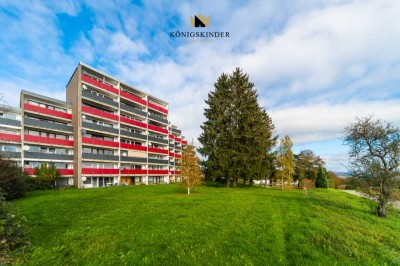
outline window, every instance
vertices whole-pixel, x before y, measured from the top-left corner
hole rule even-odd
[[[40,136],[40,132],[32,130],[29,130],[28,133],[29,135],[36,136]]]

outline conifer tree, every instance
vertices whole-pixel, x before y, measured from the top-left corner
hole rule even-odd
[[[191,144],[187,144],[183,149],[182,154],[182,164],[180,169],[182,178],[181,183],[187,189],[189,195],[190,193],[190,188],[201,185],[203,181],[203,176],[199,164],[199,159],[196,154],[196,149],[192,142]]]
[[[206,101],[208,108],[206,108],[204,113],[207,120],[202,126],[203,132],[199,139],[202,146],[198,151],[207,158],[205,165],[209,173],[215,177],[225,177],[228,187],[232,179],[235,186],[239,178],[249,179],[251,184],[253,179],[258,179],[265,178],[266,174],[269,170],[266,162],[270,152],[271,148],[275,145],[276,137],[272,137],[274,126],[271,119],[265,111],[259,105],[257,101],[257,93],[252,82],[249,81],[249,76],[243,73],[240,68],[236,68],[234,72],[229,76],[222,74],[214,85],[215,90],[210,92]]]
[[[318,169],[318,173],[317,178],[315,183],[315,187],[318,188],[328,188],[328,182],[326,170],[321,164]]]

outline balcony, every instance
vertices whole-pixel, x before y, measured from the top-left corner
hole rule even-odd
[[[148,128],[150,130],[155,131],[161,133],[168,134],[168,130],[157,126],[151,125],[149,123]]]
[[[173,143],[169,143],[169,148],[173,149],[174,148],[174,144]]]
[[[24,141],[27,142],[39,143],[43,144],[50,145],[67,146],[72,147],[74,142],[70,140],[59,139],[53,138],[44,137],[28,135],[25,134],[24,137]]]
[[[119,130],[116,128],[109,127],[95,124],[93,123],[86,122],[82,122],[82,127],[88,129],[95,130],[93,131],[105,132],[118,135],[119,134]]]
[[[112,99],[106,98],[93,94],[86,90],[83,90],[82,93],[82,97],[84,97],[95,101],[98,102],[108,105],[118,108],[118,102],[113,101]]]
[[[120,133],[121,136],[127,136],[125,137],[135,138],[143,140],[147,140],[147,139],[146,135],[141,134],[129,131],[121,130]]]
[[[146,113],[131,106],[121,103],[120,108],[123,110],[136,114],[141,116],[146,117]]]
[[[82,168],[82,174],[89,175],[118,175],[119,173],[119,169],[109,168]]]
[[[52,123],[52,122],[38,120],[30,118],[24,118],[24,126],[29,126],[37,128],[42,128],[55,130],[56,131],[73,132],[73,127],[68,125]]]
[[[121,169],[121,174],[140,175],[145,175],[147,174],[147,170],[145,169],[123,169],[122,171]]]
[[[133,157],[123,156],[122,155],[120,160],[126,162],[130,162],[143,163],[147,163],[147,158]]]
[[[171,152],[169,152],[169,157],[175,157],[175,153]]]
[[[168,120],[155,115],[149,114],[148,118],[162,123],[167,124],[168,124]]]
[[[181,171],[170,171],[170,174],[173,175],[177,175],[181,173]]]
[[[97,146],[104,146],[116,148],[119,148],[119,142],[110,141],[94,138],[82,137],[82,143],[87,144],[89,144]]]
[[[82,156],[83,159],[99,160],[104,161],[119,161],[119,156],[112,155],[98,154],[87,153],[83,153]]]
[[[168,175],[169,173],[169,171],[167,170],[148,170],[148,174],[151,175]]]
[[[98,80],[98,79],[93,78],[86,75],[82,75],[81,80],[95,86],[104,90],[112,93],[118,95],[119,91],[119,90],[110,85]]]
[[[24,111],[28,111],[40,114],[42,114],[59,118],[71,120],[72,118],[72,114],[62,112],[48,109],[43,107],[33,105],[26,103],[24,103]]]
[[[182,140],[182,144],[185,145],[187,145],[187,141],[186,140]]]
[[[24,153],[24,157],[27,158],[32,159],[51,160],[55,160],[72,161],[73,159],[73,155],[65,154],[55,154],[47,153],[33,152],[25,151]]]
[[[156,159],[150,159],[149,157],[148,162],[150,164],[163,164],[167,165],[168,164],[168,160]]]
[[[156,148],[148,147],[148,152],[155,153],[168,154],[168,150],[164,149]]]
[[[72,176],[74,172],[74,170],[72,169],[60,169],[62,168],[58,169],[59,172],[61,176]],[[24,168],[24,171],[29,175],[34,175],[35,169],[36,168]]]
[[[118,121],[119,120],[117,115],[97,109],[86,106],[82,106],[82,112],[88,113],[89,114],[97,116],[104,118],[110,119],[116,121]]]
[[[148,102],[148,107],[154,110],[156,110],[165,114],[168,114],[168,110],[160,106],[150,102]]]
[[[175,150],[177,150],[181,151],[182,149],[183,148],[179,145],[176,145]]]
[[[182,141],[181,138],[175,137],[175,141],[177,142],[181,142]]]
[[[128,99],[136,103],[138,103],[142,105],[147,106],[147,102],[141,98],[133,95],[124,91],[121,91],[120,94],[121,97]]]
[[[143,151],[147,151],[147,147],[145,146],[135,145],[133,144],[121,143],[121,148],[134,150]]]
[[[165,144],[168,144],[168,140],[166,139],[159,138],[151,136],[148,136],[148,140],[151,141],[157,142]]]
[[[17,127],[21,127],[21,121],[7,118],[4,118],[0,117],[0,125],[12,126]]]
[[[0,151],[0,154],[8,158],[21,158],[21,152],[9,151]]]
[[[183,156],[180,154],[175,154],[175,158],[181,158]]]
[[[124,123],[146,129],[147,128],[147,124],[142,122],[137,121],[132,119],[121,116],[120,118],[120,122],[123,123]]]
[[[181,130],[174,128],[172,128],[172,132],[177,134],[181,134]]]
[[[21,141],[21,136],[19,135],[3,133],[0,133],[0,142],[6,141],[9,142],[16,142],[20,143]]]

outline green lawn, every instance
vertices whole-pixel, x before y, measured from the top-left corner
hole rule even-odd
[[[400,211],[392,210],[388,219],[382,219],[372,215],[368,200],[334,190],[312,190],[307,197],[302,191],[283,192],[278,190],[261,188],[234,188],[206,187],[197,189],[188,197],[178,185],[160,185],[133,187],[112,187],[93,189],[74,189],[55,191],[39,191],[31,193],[25,198],[13,202],[29,222],[33,250],[27,260],[28,264],[43,265],[206,265],[400,265]]]

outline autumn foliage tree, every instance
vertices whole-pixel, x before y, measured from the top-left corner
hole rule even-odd
[[[287,135],[282,139],[281,139],[279,148],[278,149],[277,161],[278,167],[278,176],[281,180],[282,191],[283,189],[284,191],[285,183],[286,183],[288,187],[290,187],[293,180],[294,168],[295,168],[294,155],[292,149],[293,144],[289,136]]]
[[[36,185],[38,189],[43,189],[54,188],[56,180],[60,178],[60,174],[58,170],[55,165],[51,164],[51,165],[46,164],[48,163],[42,163],[41,165],[36,167],[34,173],[36,176]]]
[[[203,182],[203,177],[199,163],[199,159],[196,154],[196,149],[192,142],[191,144],[186,145],[183,149],[182,154],[182,162],[180,170],[181,170],[181,184],[187,189],[187,193],[190,194],[190,188],[201,185]]]

